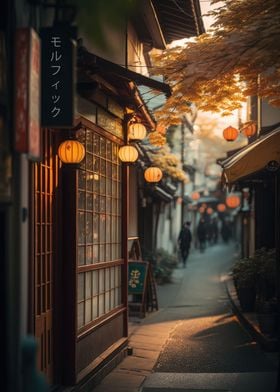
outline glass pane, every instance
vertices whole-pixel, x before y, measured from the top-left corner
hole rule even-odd
[[[86,177],[86,172],[82,170],[79,170],[78,173],[78,187],[79,189],[83,189],[83,190],[85,189]]]
[[[93,155],[89,153],[87,153],[86,156],[86,170],[90,171],[91,173],[93,170]]]
[[[92,318],[93,320],[98,317],[98,297],[96,296],[97,297],[93,297],[92,300]]]
[[[106,182],[105,177],[101,176],[100,177],[100,194],[105,194],[106,192]]]
[[[91,262],[95,263],[99,261],[99,247],[98,245],[94,245],[93,248],[93,261]]]
[[[101,137],[100,140],[100,155],[103,157],[105,157],[106,151],[106,143],[105,139]]]
[[[93,151],[95,154],[99,154],[100,147],[99,143],[99,139],[100,139],[99,135],[94,133],[93,136]]]
[[[104,177],[106,174],[106,161],[103,159],[101,159],[100,162],[100,172]]]
[[[95,173],[93,175],[93,192],[98,193],[100,192],[100,175]]]
[[[93,190],[93,178],[94,174],[93,173],[89,173],[89,171],[86,176],[86,187],[87,191],[92,192]]]
[[[110,289],[110,268],[106,268],[105,271],[105,291],[109,291]]]
[[[117,196],[117,183],[116,181],[112,181],[112,196],[115,197]]]
[[[105,242],[105,223],[106,215],[104,214],[100,214],[100,242],[103,243]]]
[[[107,197],[106,200],[106,213],[111,213],[111,209],[112,199],[109,197]]]
[[[111,289],[114,288],[115,271],[115,267],[111,267],[110,270],[110,287]]]
[[[93,241],[94,243],[98,243],[99,241],[99,215],[97,214],[93,214]]]
[[[78,265],[84,265],[85,263],[85,251],[84,246],[79,246],[78,249]]]
[[[79,273],[78,276],[78,301],[81,301],[85,299],[85,274],[83,273]]]
[[[108,195],[112,195],[112,180],[109,178],[107,178],[106,181],[106,194]]]
[[[104,212],[103,213],[106,211],[106,200],[105,196],[101,196],[100,199],[100,212]]]
[[[93,171],[98,174],[100,170],[100,158],[96,156],[94,156],[93,159]]]
[[[108,312],[110,309],[110,293],[109,291],[105,293],[105,312]]]
[[[105,245],[100,245],[99,252],[99,262],[104,262],[105,260]]]
[[[110,215],[106,215],[106,241],[107,243],[111,243],[111,228],[112,230],[111,221],[111,217]]]
[[[116,306],[115,301],[115,291],[113,288],[110,292],[111,308],[112,309]]]
[[[115,162],[119,161],[118,160],[118,146],[115,144],[113,144],[112,149],[112,160]]]
[[[98,271],[92,271],[92,294],[93,296],[97,295],[99,290],[98,289]]]
[[[87,243],[92,243],[93,241],[93,218],[92,213],[87,213],[86,216],[86,239]]]
[[[111,160],[112,158],[112,145],[111,141],[107,140],[106,153],[106,155],[107,159]]]
[[[115,180],[117,180],[117,165],[113,164],[112,167],[112,178]]]
[[[78,213],[78,240],[80,244],[86,243],[85,242],[85,213],[80,211]]]
[[[79,304],[78,305],[78,328],[81,328],[84,324],[84,302],[83,302]]]
[[[88,151],[92,152],[93,150],[93,142],[92,138],[93,132],[91,130],[87,130],[86,133],[86,144],[87,142],[86,147],[87,151]]]
[[[85,206],[85,192],[80,190],[78,192],[78,207],[79,209],[83,209],[87,208]]]
[[[105,276],[104,271],[105,270],[101,269],[99,271],[99,293],[105,292],[104,291],[105,287],[104,276]]]
[[[86,249],[86,264],[92,264],[93,262],[93,246],[91,245],[89,246],[87,246]]]
[[[105,296],[104,294],[100,294],[98,297],[99,309],[99,316],[103,315],[104,313],[105,303],[104,299],[105,301]]]
[[[107,244],[105,245],[106,247],[106,261],[110,261],[112,260],[111,255],[111,244]]]
[[[91,298],[92,294],[92,279],[91,272],[86,272],[85,287],[85,297],[86,299]]]
[[[92,319],[92,303],[91,299],[90,299],[85,302],[85,323],[89,323]]]
[[[100,212],[99,204],[100,196],[96,194],[93,195],[94,207],[94,211],[99,212]]]
[[[87,193],[86,196],[86,206],[87,210],[93,210],[93,197],[92,193]]]
[[[107,162],[106,165],[106,177],[111,179],[112,175],[112,166],[111,162]]]

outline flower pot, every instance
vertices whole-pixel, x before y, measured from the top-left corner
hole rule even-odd
[[[240,303],[241,309],[245,312],[250,312],[254,311],[256,298],[256,291],[254,287],[240,287],[238,288],[237,289],[237,295]]]

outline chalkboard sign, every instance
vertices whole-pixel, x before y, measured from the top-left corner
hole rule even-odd
[[[144,292],[146,287],[146,281],[148,270],[148,268],[149,264],[145,262],[139,261],[129,261],[128,266],[128,293],[133,294],[140,294]]]

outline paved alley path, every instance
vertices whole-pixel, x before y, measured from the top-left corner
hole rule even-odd
[[[175,321],[174,328],[161,353],[154,369],[155,373],[151,374],[144,383],[143,392],[172,391],[204,391],[208,390],[217,391],[251,392],[274,391],[275,373],[277,369],[276,354],[264,353],[243,328],[233,314],[224,284],[220,279],[222,274],[227,272],[232,262],[234,251],[233,245],[218,244],[207,248],[204,254],[194,250],[190,254],[186,269],[179,268],[174,271],[173,283],[158,287],[159,304],[161,311],[156,315],[157,323]],[[153,316],[146,320],[145,324],[153,323]]]

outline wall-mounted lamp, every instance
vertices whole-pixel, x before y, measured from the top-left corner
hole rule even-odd
[[[131,140],[143,140],[146,136],[147,133],[146,128],[142,123],[138,122],[131,122],[128,127],[128,138]]]
[[[157,167],[149,167],[151,168],[147,168],[144,173],[144,177],[147,182],[151,182],[151,183],[155,182],[159,182],[161,179],[163,175],[162,170]]]
[[[121,147],[120,148],[118,154],[121,161],[127,163],[132,163],[136,161],[138,157],[138,152],[136,148],[134,146],[130,145],[125,145]]]
[[[69,164],[77,164],[81,162],[84,158],[85,154],[85,149],[83,145],[83,144],[76,140],[68,139],[70,140],[66,140],[59,145],[58,152],[59,159],[64,163]]]

